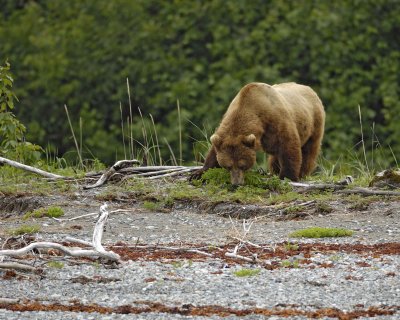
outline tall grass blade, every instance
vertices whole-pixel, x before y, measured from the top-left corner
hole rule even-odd
[[[72,125],[69,114],[68,109],[66,105],[66,103],[64,106],[66,113],[69,124],[72,134],[75,145],[78,155],[80,163],[81,168],[84,168],[83,163],[81,155],[80,150]]]
[[[80,144],[79,142],[80,149],[80,153],[82,156],[82,152],[83,138],[83,126],[82,117],[80,117],[79,120],[80,136]]]
[[[361,140],[363,151],[364,159],[366,167],[368,174],[369,176],[370,174],[370,172],[366,155],[365,145],[364,141],[363,130],[362,122],[361,109],[359,104],[358,106],[359,116],[360,124],[361,136]]]
[[[159,144],[157,132],[154,120],[152,115],[151,114],[149,115],[152,122],[154,132],[156,141],[156,146],[158,153],[159,161],[159,165],[162,166],[162,159],[161,155],[160,146]]]
[[[147,165],[149,163],[147,163],[149,159],[149,147],[147,131],[142,113],[140,108],[138,108],[142,124],[142,132],[144,143],[143,145],[144,149],[143,161],[143,165]]]
[[[120,108],[121,125],[122,137],[122,138],[124,153],[124,159],[127,159],[126,150],[125,140],[124,129],[124,123],[123,119],[122,106],[121,101],[119,106]]]
[[[129,104],[130,118],[130,129],[129,133],[131,144],[131,159],[134,159],[134,154],[133,145],[134,147],[133,140],[133,117],[132,106],[130,90],[129,80],[127,77],[127,88]]]
[[[182,149],[182,131],[181,122],[181,118],[180,105],[179,100],[178,98],[177,103],[178,117],[179,135],[179,164],[182,165],[182,160],[183,156]]]
[[[172,159],[172,163],[175,167],[176,166],[178,165],[176,159],[175,155],[171,147],[166,138],[164,138],[164,140],[170,152]]]

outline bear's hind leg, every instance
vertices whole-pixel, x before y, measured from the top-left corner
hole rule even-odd
[[[320,150],[321,139],[318,139],[310,138],[302,148],[302,163],[300,173],[300,178],[304,177],[312,173],[314,170],[316,166],[316,161],[318,154]]]
[[[279,175],[281,167],[279,161],[278,157],[274,156],[275,155],[270,155],[268,161],[269,169],[272,174]]]
[[[281,160],[282,165],[279,176],[280,179],[288,178],[293,181],[298,181],[299,179],[300,172],[301,166],[301,154],[300,149],[298,153],[299,154],[286,154]]]

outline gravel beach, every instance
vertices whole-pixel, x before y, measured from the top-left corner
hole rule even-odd
[[[220,255],[210,256],[167,251],[168,247],[197,249],[211,254],[214,246],[221,250],[233,250],[244,232],[242,219],[233,219],[186,208],[167,212],[149,212],[137,205],[116,203],[110,203],[110,210],[123,209],[131,210],[110,215],[109,223],[103,238],[103,245],[114,245],[117,252],[119,247],[127,246],[132,252],[124,256],[121,248],[123,262],[117,267],[89,260],[46,256],[43,260],[37,255],[30,260],[44,271],[40,274],[0,272],[3,279],[0,283],[0,319],[245,319],[306,319],[311,318],[332,319],[400,319],[400,204],[397,200],[373,203],[366,211],[351,210],[345,203],[331,203],[335,210],[327,215],[316,214],[310,211],[301,219],[282,220],[272,216],[258,216],[244,223],[250,230],[245,236],[246,243],[239,245],[238,255],[249,256],[253,249],[258,251],[260,262],[254,264],[238,259],[226,259]],[[43,230],[36,235],[36,241],[63,241],[67,235],[90,241],[95,219],[91,217],[69,221],[68,218],[96,211],[101,203],[89,197],[68,201],[55,197],[46,201],[68,207],[62,221],[47,219],[39,220]],[[356,231],[352,237],[317,239],[289,239],[290,232],[310,226],[347,228]],[[19,218],[1,218],[0,230],[1,244],[7,239],[6,230],[21,223]],[[132,256],[135,251],[134,243],[139,247],[148,245],[151,251],[158,252],[157,256],[145,253],[144,249]],[[55,260],[63,262],[59,269],[46,262]],[[249,271],[245,276],[239,276],[237,271]],[[3,299],[12,299],[13,303],[4,303]],[[164,250],[154,249],[155,244]]]

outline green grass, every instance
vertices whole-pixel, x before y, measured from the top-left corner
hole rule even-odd
[[[292,189],[290,185],[285,181],[281,180],[275,176],[271,177],[267,177],[255,171],[251,170],[245,172],[244,179],[245,183],[244,186],[248,186],[263,189],[267,189],[271,191],[283,192],[287,192]],[[202,176],[200,180],[201,183],[204,183],[217,186],[230,185],[230,174],[228,170],[221,168],[213,168],[207,170]]]
[[[281,262],[281,266],[285,268],[299,268],[299,261],[297,260],[292,261],[288,260],[284,260],[282,261]]]
[[[64,263],[57,261],[51,261],[47,263],[47,266],[51,268],[60,269],[62,269],[64,267]]]
[[[148,210],[152,211],[156,211],[161,209],[163,207],[163,203],[159,202],[144,201],[143,203],[143,207]]]
[[[295,243],[292,243],[288,242],[284,244],[284,247],[286,251],[295,251],[299,249],[299,245]]]
[[[351,230],[336,228],[329,228],[313,227],[295,231],[290,234],[289,233],[289,237],[293,237],[300,238],[300,237],[307,238],[318,238],[335,237],[339,237],[352,236],[354,232]]]
[[[316,202],[316,206],[315,211],[318,213],[322,214],[326,214],[332,212],[334,210],[332,206],[331,206],[327,203],[324,201],[319,200]]]
[[[36,210],[32,212],[29,212],[24,215],[23,219],[35,218],[50,217],[56,218],[60,217],[64,215],[64,213],[63,209],[57,206],[54,206],[46,208],[41,208]]]
[[[261,270],[259,269],[249,269],[243,268],[245,269],[241,269],[234,272],[234,275],[238,277],[246,277],[255,276],[259,274]]]
[[[10,229],[8,233],[14,236],[26,234],[32,234],[36,233],[40,231],[40,226],[36,225],[23,225],[15,229]]]

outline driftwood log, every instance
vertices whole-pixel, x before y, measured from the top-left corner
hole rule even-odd
[[[63,179],[67,177],[47,172],[40,169],[35,168],[6,158],[0,157],[0,163],[7,164],[16,168],[31,172],[45,177],[47,178],[56,179]]]
[[[66,247],[58,243],[48,242],[34,242],[22,248],[14,250],[11,249],[7,250],[0,250],[0,257],[3,261],[5,257],[10,257],[21,256],[25,255],[31,251],[35,249],[55,249],[67,255],[74,257],[96,257],[103,258],[110,261],[120,262],[120,256],[114,252],[105,250],[101,243],[103,232],[104,226],[108,218],[107,204],[105,204],[100,207],[100,212],[99,217],[94,229],[91,245],[94,249],[81,249]],[[15,267],[21,269],[20,265]],[[9,265],[10,268],[13,265]],[[3,264],[4,267],[4,261]]]

